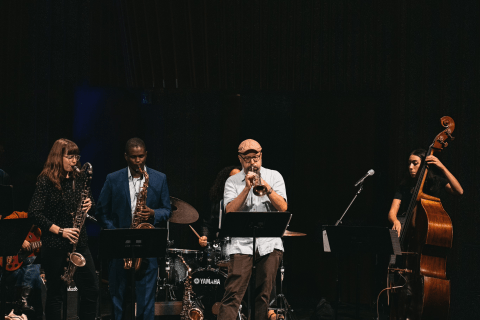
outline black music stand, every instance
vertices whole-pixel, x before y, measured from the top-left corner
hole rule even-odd
[[[255,256],[256,238],[267,237],[282,237],[290,221],[292,214],[288,212],[242,212],[231,212],[225,215],[224,221],[222,223],[222,228],[220,232],[220,237],[242,237],[253,238],[252,262],[252,271],[250,281],[252,290],[255,290],[256,267],[255,260]],[[251,311],[251,320],[255,320],[255,303],[253,295],[251,295],[249,303],[249,308]]]
[[[167,244],[167,229],[119,229],[112,230],[102,229],[100,235],[100,244],[99,253],[102,259],[145,258],[156,258],[164,256]],[[132,304],[131,309],[131,320],[135,319],[135,273],[133,268],[131,279],[131,300]]]
[[[338,310],[340,302],[340,286],[338,264],[338,256],[341,254],[349,255],[354,253],[377,254],[401,255],[401,249],[397,231],[384,227],[379,227],[369,226],[365,227],[355,226],[323,226],[323,237],[324,251],[336,254],[337,260],[337,306],[335,314],[335,319],[337,319]],[[359,318],[358,293],[358,277],[359,267],[357,264],[357,287],[356,310],[356,317]]]
[[[0,310],[0,317],[5,317],[5,303],[6,275],[6,256],[15,256],[20,250],[24,240],[25,240],[31,227],[31,222],[25,218],[23,219],[4,219],[0,220],[0,256],[2,256],[2,277],[0,290],[2,300]]]

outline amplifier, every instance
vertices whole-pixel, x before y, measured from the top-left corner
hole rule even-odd
[[[63,308],[63,312],[66,313],[66,318],[63,314],[63,319],[70,320],[75,320],[79,319],[78,314],[79,300],[78,289],[73,281],[67,288],[66,300],[66,304]]]

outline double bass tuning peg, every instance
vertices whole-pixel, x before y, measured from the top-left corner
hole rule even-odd
[[[442,139],[438,139],[439,143],[442,144],[443,147],[447,147],[448,145],[448,143]]]
[[[446,130],[446,134],[449,136],[452,141],[455,140],[455,136],[454,138],[451,134],[451,132],[450,129]]]

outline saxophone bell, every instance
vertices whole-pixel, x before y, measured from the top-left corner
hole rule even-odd
[[[86,262],[86,259],[81,254],[76,252],[72,252],[70,255],[70,262],[76,266],[77,267],[81,267],[85,266]]]
[[[193,308],[189,310],[188,315],[191,320],[203,320],[204,316],[203,317],[203,312],[198,308]]]

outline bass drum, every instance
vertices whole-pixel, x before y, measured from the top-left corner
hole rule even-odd
[[[200,305],[203,310],[205,319],[207,320],[216,319],[219,311],[220,304],[225,292],[224,286],[227,275],[218,269],[208,268],[209,269],[202,268],[195,270],[192,274],[192,282],[191,280],[192,290],[195,294],[196,300]],[[246,320],[245,313],[247,312],[246,305],[242,300],[242,305],[237,316],[236,320]]]
[[[218,308],[225,292],[224,286],[226,278],[226,274],[220,270],[211,268],[207,269],[201,268],[196,270],[192,274],[192,289],[198,302],[200,303],[204,311],[204,317],[207,319],[216,319],[216,315],[218,314]]]

